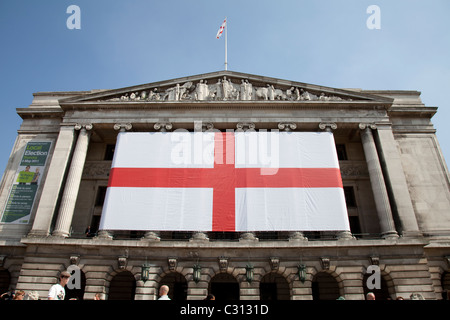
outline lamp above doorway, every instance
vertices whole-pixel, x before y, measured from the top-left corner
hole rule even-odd
[[[149,281],[149,274],[150,266],[146,261],[141,267],[141,280],[145,283],[148,279]]]

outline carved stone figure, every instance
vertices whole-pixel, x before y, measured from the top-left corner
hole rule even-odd
[[[215,92],[215,100],[222,100],[223,98],[223,86],[221,80],[222,79],[218,79],[218,81],[215,86],[214,88]]]
[[[230,81],[226,79],[226,77],[225,76],[222,83],[223,85],[223,100],[229,100],[232,96],[233,87]]]
[[[242,79],[240,84],[234,83],[224,75],[223,79],[218,78],[216,83],[208,85],[206,80],[199,80],[195,85],[191,80],[181,85],[180,83],[165,89],[161,95],[158,91],[158,88],[154,88],[147,91],[135,92],[130,92],[109,99],[106,101],[184,101],[188,100],[207,101],[226,101],[235,100],[248,101],[252,100],[287,101],[340,101],[344,100],[349,101],[353,99],[344,99],[338,96],[328,94],[324,92],[311,92],[298,87],[293,86],[285,89],[281,88],[277,88],[272,84],[268,84],[264,87],[254,87],[252,83],[247,79]]]
[[[201,100],[199,101],[205,100],[207,99],[209,95],[209,91],[208,86],[206,83],[206,81],[200,80],[200,81],[197,85],[195,93],[196,95],[196,100]]]
[[[243,100],[252,100],[252,84],[249,83],[248,80],[242,80],[240,87],[240,99]]]

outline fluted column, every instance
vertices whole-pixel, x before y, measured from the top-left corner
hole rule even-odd
[[[376,129],[376,126],[372,124],[359,124],[361,138],[368,168],[372,188],[377,212],[380,223],[382,236],[384,238],[394,238],[398,237],[394,222],[391,208],[384,178],[373,135],[372,129]]]
[[[167,132],[167,131],[172,129],[173,126],[172,123],[168,122],[159,122],[154,124],[154,129],[160,132]],[[142,239],[143,240],[160,241],[160,232],[158,231],[147,231]]]
[[[327,132],[333,133],[334,132],[332,131],[337,129],[337,127],[336,123],[331,122],[329,123],[324,123],[324,122],[319,124],[319,129],[323,130]],[[348,240],[355,239],[352,234],[351,231],[338,231],[336,235],[338,240]]]
[[[119,133],[124,132],[125,132],[132,129],[132,127],[131,123],[118,123],[114,125],[114,130],[119,131]],[[112,240],[114,236],[114,235],[113,231],[109,230],[99,230],[98,233],[97,238],[108,239]]]
[[[236,132],[244,132],[251,131],[249,132],[255,131],[255,124],[252,122],[238,122],[236,126]],[[256,232],[241,232],[239,241],[256,241],[260,240],[256,237]]]
[[[75,127],[76,130],[80,130],[78,137],[71,164],[64,191],[62,198],[55,229],[52,235],[62,237],[68,237],[70,233],[70,229],[74,212],[83,170],[88,149],[90,134],[92,128],[92,124],[86,124],[82,125],[78,124]]]
[[[45,237],[49,235],[53,215],[56,209],[58,198],[62,188],[64,173],[68,166],[71,151],[73,147],[75,132],[73,126],[62,126],[59,133],[50,163],[47,175],[36,213],[34,219],[32,228],[28,235],[31,237]]]
[[[297,124],[293,122],[279,122],[277,126],[278,126],[278,129],[284,132],[290,132],[293,130],[297,129]],[[307,241],[308,239],[303,235],[305,234],[301,231],[293,231],[289,232],[289,241],[293,241],[298,240]]]

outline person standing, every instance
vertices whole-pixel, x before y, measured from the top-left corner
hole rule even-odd
[[[157,300],[172,300],[168,297],[169,287],[166,285],[162,285],[160,288],[159,292],[160,298]]]
[[[367,300],[375,300],[375,294],[373,292],[369,292],[368,294],[367,292],[366,299]]]
[[[65,296],[65,290],[64,288],[67,284],[71,276],[69,272],[65,271],[62,271],[59,278],[59,283],[56,284],[51,287],[48,294],[48,300],[64,300]]]

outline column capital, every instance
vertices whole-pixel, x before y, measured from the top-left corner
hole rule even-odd
[[[172,128],[173,127],[171,122],[158,122],[154,124],[154,129],[161,132],[164,132],[168,130],[171,130]]]
[[[82,124],[76,123],[78,124],[75,124],[74,128],[76,129],[74,130],[79,130],[84,129],[88,131],[93,129],[93,124],[91,123],[86,123]]]
[[[376,124],[372,123],[359,123],[359,129],[362,130],[369,128],[370,129],[377,129],[377,128]]]
[[[333,122],[321,122],[319,125],[319,129],[324,130],[330,131],[338,129],[337,128],[337,124]]]
[[[199,132],[201,132],[210,131],[214,129],[214,124],[211,122],[194,121],[194,131]]]
[[[278,129],[283,130],[287,132],[292,131],[290,130],[295,130],[297,127],[296,123],[292,122],[279,122],[278,125]]]
[[[255,124],[252,122],[239,122],[238,124],[237,122],[236,129],[237,127],[236,131],[241,132],[249,130],[254,130],[255,128]],[[247,127],[247,129],[243,129],[246,127]]]
[[[120,130],[121,132],[131,130],[132,128],[132,124],[130,123],[117,123],[115,124],[114,125],[114,130]]]

